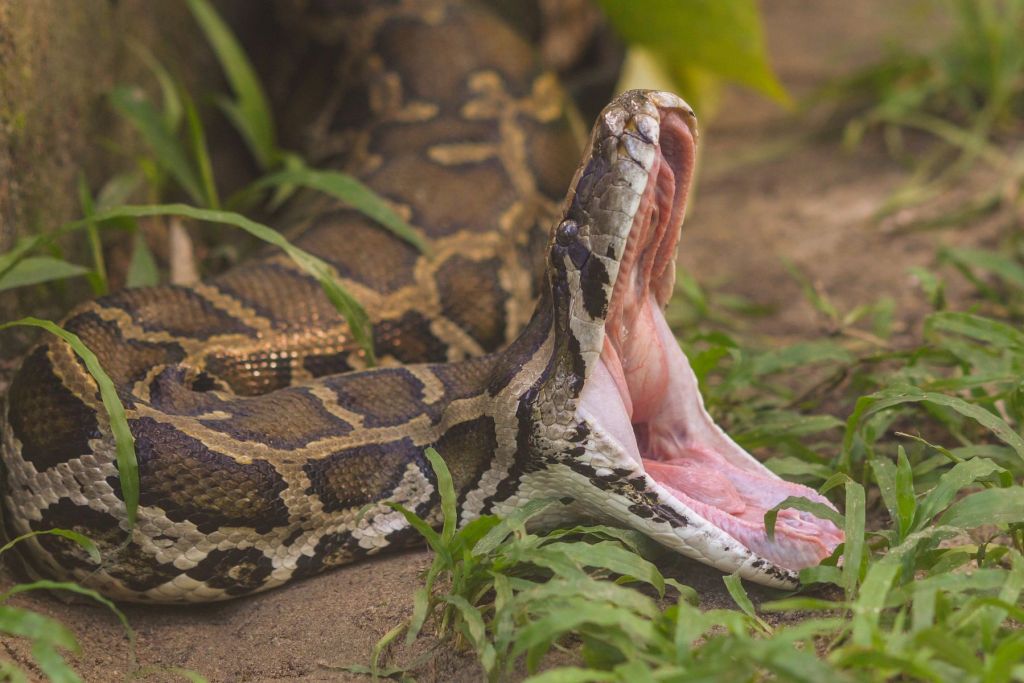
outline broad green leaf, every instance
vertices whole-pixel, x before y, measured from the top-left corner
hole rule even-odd
[[[938,524],[968,529],[988,524],[1015,524],[1024,523],[1024,486],[1014,486],[1007,488],[997,488],[987,489],[970,495],[954,503],[938,520]]]
[[[0,291],[37,284],[50,281],[59,280],[90,274],[90,269],[77,264],[70,263],[56,258],[45,256],[31,256],[24,258],[17,262],[0,277]]]
[[[118,111],[138,130],[153,153],[158,165],[170,174],[195,203],[204,204],[204,195],[201,184],[190,162],[187,154],[175,135],[159,112],[150,104],[141,89],[122,86],[114,89],[109,96],[113,107]]]
[[[328,194],[342,201],[375,221],[422,252],[427,251],[427,246],[420,235],[371,189],[351,175],[331,170],[316,170],[304,167],[278,172],[260,179],[250,186],[249,190],[256,191],[268,188],[294,185],[308,188]]]
[[[136,230],[133,239],[133,248],[125,283],[126,288],[144,287],[158,285],[160,281],[159,271],[154,257],[141,230]]]
[[[375,364],[369,320],[365,310],[337,281],[337,273],[332,267],[321,259],[293,245],[279,233],[270,227],[233,212],[203,209],[181,204],[134,206],[130,205],[115,207],[97,213],[94,218],[99,221],[123,217],[140,217],[174,215],[198,220],[235,226],[262,240],[282,249],[303,269],[318,280],[329,299],[348,324],[354,340],[361,347],[369,365]],[[68,230],[73,229],[81,222],[74,222],[64,227]]]
[[[690,0],[686,2],[671,0],[599,0],[609,21],[628,43],[645,46],[674,67],[691,67],[749,86],[781,102],[788,102],[788,97],[768,65],[757,4],[752,0]]]
[[[220,104],[247,144],[260,166],[265,169],[273,165],[278,152],[275,139],[274,128],[270,105],[253,67],[227,25],[219,16],[207,0],[186,0],[189,8],[213,49],[235,95],[235,101],[223,99]]]
[[[31,326],[41,328],[57,336],[66,342],[82,360],[97,384],[104,407],[108,415],[111,431],[115,439],[117,464],[122,497],[125,503],[128,526],[134,528],[139,500],[139,475],[133,437],[129,427],[123,406],[112,381],[101,366],[96,356],[75,334],[65,330],[51,321],[31,317],[27,317],[0,325],[0,330],[16,326]]]

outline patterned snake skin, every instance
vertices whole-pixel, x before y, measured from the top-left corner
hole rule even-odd
[[[370,314],[380,368],[365,369],[365,360],[317,283],[284,256],[273,253],[200,284],[127,290],[77,307],[63,324],[93,349],[119,389],[136,443],[142,487],[138,523],[129,530],[108,421],[93,380],[66,344],[46,340],[29,353],[11,386],[2,423],[4,522],[9,536],[55,527],[79,530],[99,543],[101,564],[64,539],[41,535],[22,544],[34,572],[81,582],[117,599],[164,602],[213,601],[251,593],[416,541],[419,536],[385,502],[399,502],[435,524],[441,522],[436,479],[422,452],[432,444],[453,472],[461,523],[484,513],[508,512],[529,499],[554,496],[567,501],[545,523],[586,516],[633,526],[680,552],[765,584],[794,586],[796,571],[759,554],[676,499],[614,444],[614,431],[584,409],[607,341],[604,324],[623,307],[616,274],[643,272],[662,306],[671,290],[674,251],[696,136],[692,113],[677,97],[663,93],[627,92],[602,112],[574,180],[580,154],[558,85],[512,31],[481,9],[441,0],[335,3],[305,25],[327,65],[295,78],[293,98],[317,107],[303,146],[316,163],[352,172],[390,202],[431,245],[424,255],[359,214],[322,196],[304,195],[292,206],[289,235],[297,245],[328,261]],[[665,172],[679,184],[675,205],[657,236],[633,236],[637,212]]]

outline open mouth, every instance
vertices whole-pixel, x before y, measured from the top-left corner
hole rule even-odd
[[[660,128],[653,165],[622,256],[605,324],[604,346],[580,397],[579,412],[601,429],[644,474],[648,489],[658,495],[659,502],[690,518],[699,517],[753,553],[779,567],[793,571],[820,563],[843,541],[843,532],[830,522],[792,508],[779,512],[774,537],[769,539],[764,523],[764,513],[790,496],[832,505],[809,487],[782,480],[740,447],[716,424],[704,408],[695,376],[661,312],[673,289],[675,256],[694,159],[694,138],[684,110],[660,107]]]

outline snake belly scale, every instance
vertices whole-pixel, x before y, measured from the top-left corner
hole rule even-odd
[[[813,518],[780,515],[778,540],[765,542],[744,519],[771,502],[747,491],[768,480],[780,499],[789,495],[817,495],[772,476],[711,423],[674,341],[666,346],[659,316],[672,287],[673,261],[696,137],[692,111],[667,93],[628,92],[608,105],[581,156],[560,87],[515,33],[482,9],[441,0],[379,2],[308,3],[299,22],[318,66],[295,74],[291,98],[309,118],[301,144],[314,164],[350,171],[390,202],[431,246],[424,254],[329,197],[301,194],[283,222],[295,244],[327,261],[370,314],[380,367],[371,369],[317,283],[283,255],[269,254],[199,284],[128,290],[79,306],[63,322],[93,350],[118,387],[136,443],[141,487],[138,523],[129,531],[108,423],[95,384],[68,346],[47,339],[29,353],[11,385],[3,413],[4,523],[9,536],[55,527],[79,530],[99,543],[101,564],[59,537],[39,536],[25,542],[25,554],[35,573],[77,580],[117,599],[163,602],[212,601],[248,594],[416,541],[418,536],[386,502],[399,502],[434,524],[441,523],[436,479],[422,452],[431,445],[443,455],[454,479],[461,523],[544,495],[566,499],[560,518],[591,517],[633,526],[681,552],[763,583],[793,586],[796,570],[832,552],[842,533]],[[712,501],[699,481],[718,477],[736,497]],[[636,360],[643,345],[665,355]],[[679,479],[687,466],[698,484]]]

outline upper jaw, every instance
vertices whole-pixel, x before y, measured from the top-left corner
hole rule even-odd
[[[694,114],[678,97],[667,93],[635,91],[622,95],[601,114],[591,140],[591,161],[578,173],[563,213],[580,227],[577,254],[554,252],[579,293],[570,303],[568,325],[583,363],[584,379],[575,407],[577,424],[586,425],[587,439],[579,459],[591,461],[595,475],[606,485],[602,496],[580,495],[594,514],[637,528],[682,554],[761,583],[789,587],[796,584],[797,570],[826,558],[842,539],[842,533],[830,523],[788,509],[780,514],[775,539],[767,539],[762,514],[790,495],[828,503],[809,488],[782,481],[727,436],[706,413],[693,372],[660,313],[673,287],[675,251],[694,162],[696,132]]]

